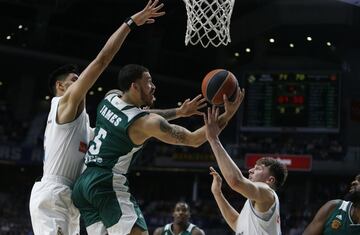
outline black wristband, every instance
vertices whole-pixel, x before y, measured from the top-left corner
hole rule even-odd
[[[125,25],[126,23],[130,29],[133,30],[138,26],[136,24],[131,17],[129,17],[124,21]]]

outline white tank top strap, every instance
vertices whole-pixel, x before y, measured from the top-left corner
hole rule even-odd
[[[190,233],[195,226],[194,224],[190,223],[190,224],[187,229],[188,233],[189,231]]]
[[[70,179],[60,176],[54,175],[44,175],[41,180],[43,182],[51,182],[63,184],[70,187],[74,184],[73,183]]]

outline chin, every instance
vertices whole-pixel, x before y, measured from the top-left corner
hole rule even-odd
[[[350,201],[356,204],[360,203],[360,191],[358,191],[352,190],[354,191],[349,191],[349,193],[345,195],[344,199],[347,201]]]

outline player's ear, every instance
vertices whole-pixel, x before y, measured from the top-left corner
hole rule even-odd
[[[63,82],[59,80],[57,80],[55,84],[56,91],[57,90],[64,91],[65,87],[64,89]]]
[[[139,86],[136,82],[132,82],[131,84],[131,88],[137,90],[138,91],[139,90]]]
[[[275,185],[276,180],[274,176],[269,176],[268,180],[267,181],[268,185],[269,184]]]

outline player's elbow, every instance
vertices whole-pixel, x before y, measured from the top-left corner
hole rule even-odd
[[[205,141],[204,141],[200,139],[196,139],[194,140],[190,140],[189,142],[189,146],[196,148],[200,147]]]

